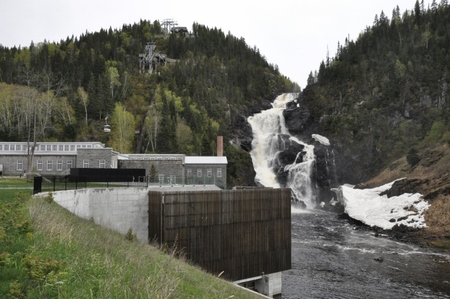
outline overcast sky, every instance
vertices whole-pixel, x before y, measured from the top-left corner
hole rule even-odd
[[[94,32],[104,28],[119,28],[124,24],[138,23],[140,19],[153,20],[173,19],[180,26],[185,26],[190,30],[194,21],[210,28],[216,27],[239,38],[243,37],[251,48],[256,46],[271,64],[278,65],[280,72],[299,84],[302,88],[306,86],[306,81],[310,71],[318,70],[321,61],[325,59],[328,48],[331,58],[335,55],[338,41],[342,44],[347,36],[356,41],[360,32],[372,25],[376,14],[380,15],[382,10],[391,19],[393,8],[398,5],[402,13],[407,9],[412,11],[416,0],[280,0],[276,1],[250,0],[207,1],[203,0],[175,0],[163,1],[141,0],[23,0],[0,0],[0,44],[7,47],[20,46],[29,46],[32,40],[35,44],[44,40],[57,42],[69,36],[79,36],[86,31]],[[425,2],[426,8],[431,0]]]

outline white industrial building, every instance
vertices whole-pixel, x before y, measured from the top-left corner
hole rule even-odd
[[[0,175],[8,176],[39,175],[44,176],[65,176],[70,174],[70,168],[137,168],[146,169],[147,176],[151,175],[152,166],[156,173],[158,181],[166,183],[177,184],[214,184],[225,189],[226,183],[227,158],[223,156],[186,156],[182,154],[121,154],[99,142],[38,142],[34,148],[32,143],[22,142],[0,142]]]

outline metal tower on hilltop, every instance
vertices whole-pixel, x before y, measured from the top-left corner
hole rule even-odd
[[[153,71],[153,63],[152,63],[155,53],[154,51],[156,46],[156,43],[152,42],[148,42],[145,47],[145,53],[143,53],[139,54],[140,62],[140,73],[144,73],[147,65],[148,65],[148,73],[152,73]]]
[[[166,54],[158,53],[155,50],[156,46],[156,42],[147,42],[144,53],[139,53],[139,59],[140,73],[145,73],[148,66],[147,72],[151,74],[155,68],[159,65],[165,65],[169,60],[166,56]],[[163,25],[164,37],[166,37],[173,31],[176,33],[183,32],[187,32],[187,29],[184,27],[174,27],[179,24],[172,19],[164,19],[161,24]]]
[[[164,30],[164,35],[167,37],[169,34],[171,30],[171,28],[179,24],[172,19],[164,19],[162,23]]]

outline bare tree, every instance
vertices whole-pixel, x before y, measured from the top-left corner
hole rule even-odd
[[[78,87],[78,89],[77,91],[81,101],[84,107],[85,113],[85,119],[86,127],[88,124],[88,113],[87,106],[88,108],[89,98],[87,92],[86,93],[83,87]]]
[[[145,131],[147,132],[148,136],[148,140],[147,145],[145,151],[147,151],[150,144],[152,152],[156,152],[156,146],[157,136],[159,132],[159,125],[161,121],[161,116],[157,109],[156,109],[155,105],[151,105],[147,113],[147,116],[145,120]]]
[[[20,89],[18,94],[19,106],[18,118],[23,120],[24,132],[26,132],[27,148],[27,171],[31,173],[33,162],[34,154],[37,146],[37,142],[41,140],[45,140],[47,132],[55,130],[54,115],[58,115],[60,110],[58,101],[56,95],[60,95],[65,88],[64,80],[50,73],[46,73],[40,74],[25,68],[22,75],[23,81],[26,82],[26,87]],[[18,127],[22,127],[22,123],[18,123]]]

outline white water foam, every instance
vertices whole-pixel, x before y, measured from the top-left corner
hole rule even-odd
[[[299,163],[294,163],[285,166],[284,170],[288,172],[287,182],[285,187],[290,187],[297,199],[305,203],[308,208],[315,208],[315,201],[311,186],[311,173],[313,164],[315,159],[314,154],[314,146],[306,144],[299,140],[295,137],[290,135],[286,127],[283,115],[283,111],[288,103],[295,100],[296,94],[289,93],[278,96],[272,104],[273,108],[263,111],[248,118],[250,124],[253,132],[252,151],[250,152],[252,159],[254,169],[256,173],[255,181],[265,187],[279,188],[281,187],[274,172],[274,165],[279,164],[278,158],[279,153],[284,150],[285,143],[280,141],[280,135],[288,135],[290,141],[303,145],[305,149],[297,155],[304,153],[303,162]]]

